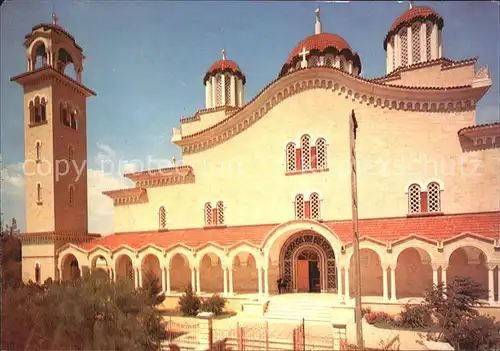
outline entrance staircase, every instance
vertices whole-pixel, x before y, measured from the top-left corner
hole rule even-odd
[[[303,319],[307,322],[332,322],[332,314],[333,306],[337,303],[337,297],[332,294],[308,293],[303,294],[284,294],[270,297],[264,317],[265,319],[284,320],[298,322]]]

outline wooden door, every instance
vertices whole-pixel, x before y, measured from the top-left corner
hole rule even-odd
[[[297,291],[300,292],[308,292],[309,290],[309,261],[307,260],[297,260]]]

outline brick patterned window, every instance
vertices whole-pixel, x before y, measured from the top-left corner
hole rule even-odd
[[[408,213],[411,214],[416,213],[420,213],[421,211],[421,189],[419,185],[417,184],[411,184],[408,190]]]
[[[72,184],[69,188],[69,204],[72,205],[74,204],[75,189],[73,185]]]
[[[166,227],[166,210],[164,206],[161,206],[159,209],[159,228],[161,229],[165,229]]]
[[[69,145],[68,154],[68,160],[70,161],[74,160],[74,147],[70,146]]]
[[[420,48],[420,30],[421,24],[419,23],[414,23],[411,28],[412,28],[412,55],[413,63],[418,63],[421,61]]]
[[[38,284],[42,283],[41,282],[41,268],[39,263],[36,263],[35,268],[35,282]]]
[[[311,168],[311,145],[310,136],[308,135],[303,135],[301,138],[300,142],[301,148],[301,155],[302,159],[301,162],[302,170],[310,170]]]
[[[224,204],[222,201],[218,201],[217,203],[216,210],[217,208],[216,215],[216,224],[219,225],[224,225],[225,223],[224,208]]]
[[[205,221],[205,226],[209,226],[213,225],[213,215],[212,206],[210,202],[207,202],[204,207]]]
[[[433,24],[429,22],[427,22],[426,25],[426,58],[427,60],[431,60],[431,40]]]
[[[230,105],[231,103],[231,76],[228,74],[226,74],[224,78],[225,80],[225,103],[226,105]]]
[[[316,168],[321,169],[326,169],[327,167],[327,159],[326,140],[323,138],[318,138],[316,141],[315,155],[316,157]]]
[[[221,75],[217,75],[215,81],[215,99],[216,97],[215,105],[218,106],[222,105],[222,79]]]
[[[298,219],[304,219],[305,217],[305,204],[304,197],[302,194],[298,194],[295,198],[295,218]]]
[[[408,65],[408,43],[407,28],[403,28],[399,33],[400,37],[401,47],[401,65],[404,66]]]
[[[327,55],[325,58],[324,66],[329,67],[333,67],[334,63],[333,64],[333,59],[331,55]]]
[[[309,200],[310,206],[310,218],[315,219],[321,219],[320,202],[319,195],[316,193],[312,193]]]
[[[428,184],[427,189],[427,196],[428,204],[427,208],[428,212],[439,212],[441,211],[440,196],[440,187],[438,183],[436,182],[432,182]]]
[[[296,148],[295,143],[291,142],[287,144],[286,151],[286,168],[287,172],[292,172],[297,170],[296,159]]]

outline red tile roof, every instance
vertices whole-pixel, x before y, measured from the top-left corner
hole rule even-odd
[[[245,76],[243,72],[236,62],[230,60],[222,59],[224,60],[219,60],[212,64],[205,75],[204,80],[204,84],[212,74],[215,74],[219,72],[229,71],[240,77],[242,80],[243,84],[245,84],[246,80]]]
[[[423,217],[408,217],[373,219],[360,220],[359,227],[361,237],[369,237],[384,242],[392,242],[412,235],[416,235],[437,241],[448,239],[468,232],[492,239],[500,240],[500,212],[492,212],[490,213],[450,215]],[[111,249],[115,249],[122,245],[127,245],[136,249],[151,244],[166,248],[179,243],[192,247],[196,247],[209,242],[215,243],[221,246],[230,246],[243,241],[247,241],[256,245],[260,246],[268,234],[278,224],[267,224],[263,225],[255,225],[212,228],[208,229],[200,228],[185,229],[166,231],[150,231],[119,233],[103,237],[81,245],[82,249],[89,250],[99,245]],[[352,239],[352,225],[350,220],[339,220],[337,221],[327,221],[323,223],[333,230],[344,243],[349,243]]]
[[[305,48],[307,50],[318,50],[322,52],[327,48],[331,47],[335,47],[339,51],[346,49],[351,50],[350,45],[341,37],[335,34],[325,32],[309,36],[300,42],[293,50],[288,57],[287,62],[290,63],[294,57],[298,56],[301,51]]]
[[[477,132],[487,130],[491,130],[495,129],[496,130],[500,130],[500,122],[494,122],[490,123],[465,127],[459,130],[458,133],[460,135],[470,132]]]

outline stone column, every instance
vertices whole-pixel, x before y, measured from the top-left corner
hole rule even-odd
[[[196,291],[195,273],[195,271],[194,267],[191,267],[191,284],[193,291]]]
[[[494,270],[496,266],[497,265],[492,265],[488,264],[488,291],[489,289],[488,297],[488,301],[490,305],[493,305],[495,303],[494,298]]]
[[[498,267],[497,276],[498,274],[497,279],[497,286],[498,298],[497,302],[500,306],[500,264]]]
[[[210,78],[211,82],[211,107],[215,107],[216,105],[216,88],[217,90],[215,76],[213,76]]]
[[[232,266],[229,270],[229,295],[233,296],[233,269]]]
[[[139,287],[143,287],[142,270],[141,268],[138,268],[138,281]]]
[[[269,281],[268,268],[264,268],[264,293],[266,297],[269,296]]]
[[[337,287],[338,295],[341,299],[343,297],[343,293],[342,288],[343,290],[342,277],[342,267],[338,266],[337,267]]]
[[[227,268],[224,267],[223,270],[223,278],[224,282],[223,283],[224,295],[225,297],[228,293],[228,275]]]
[[[389,300],[388,295],[388,279],[387,270],[388,266],[382,266],[383,274],[383,299],[384,301],[388,301]]]
[[[113,273],[112,269],[108,268],[108,274],[110,282],[113,282]]]
[[[197,269],[196,270],[196,290],[199,295],[201,291],[200,280],[200,272],[199,268]]]
[[[441,266],[442,271],[441,272],[441,280],[445,288],[446,288],[447,284],[447,278],[446,274],[447,266]]]
[[[412,30],[411,25],[407,27],[407,43],[408,65],[412,65],[413,63],[413,43]]]
[[[439,265],[436,265],[432,264],[431,267],[432,267],[432,271],[433,285],[435,286],[439,283],[438,280],[438,273]]]
[[[396,268],[395,264],[394,266],[390,266],[391,272],[391,301],[396,301],[397,297],[396,296],[396,276],[395,274]]]
[[[210,312],[202,312],[197,315],[199,319],[199,346],[198,350],[213,350],[213,320],[214,314]]]
[[[394,42],[395,46],[394,50],[395,56],[395,66],[392,70],[397,69],[400,65],[400,38],[398,33],[397,33],[395,34],[394,35]]]
[[[167,268],[163,267],[161,269],[162,277],[161,275],[162,283],[162,292],[165,292],[166,290],[166,269]]]
[[[389,41],[387,45],[387,68],[386,72],[387,74],[391,72],[394,69],[393,64],[393,60],[394,50],[393,46],[390,41]]]
[[[433,60],[437,58],[438,58],[438,51],[439,47],[438,38],[438,29],[437,24],[433,24],[432,26],[431,37],[431,59]]]
[[[170,265],[166,267],[165,266],[166,274],[166,293],[169,294],[171,293],[170,273],[171,268]]]
[[[438,58],[441,58],[443,56],[442,49],[442,34],[441,30],[438,29]]]
[[[134,285],[136,289],[138,288],[139,284],[138,271],[137,267],[134,267]]]
[[[257,270],[258,270],[258,291],[259,295],[262,295],[263,291],[262,286],[262,268],[259,267]]]
[[[236,82],[234,74],[231,74],[230,81],[230,105],[232,106],[236,106]]]
[[[350,299],[350,294],[349,277],[349,267],[345,267],[344,269],[345,279],[345,293],[344,295],[346,300]]]

